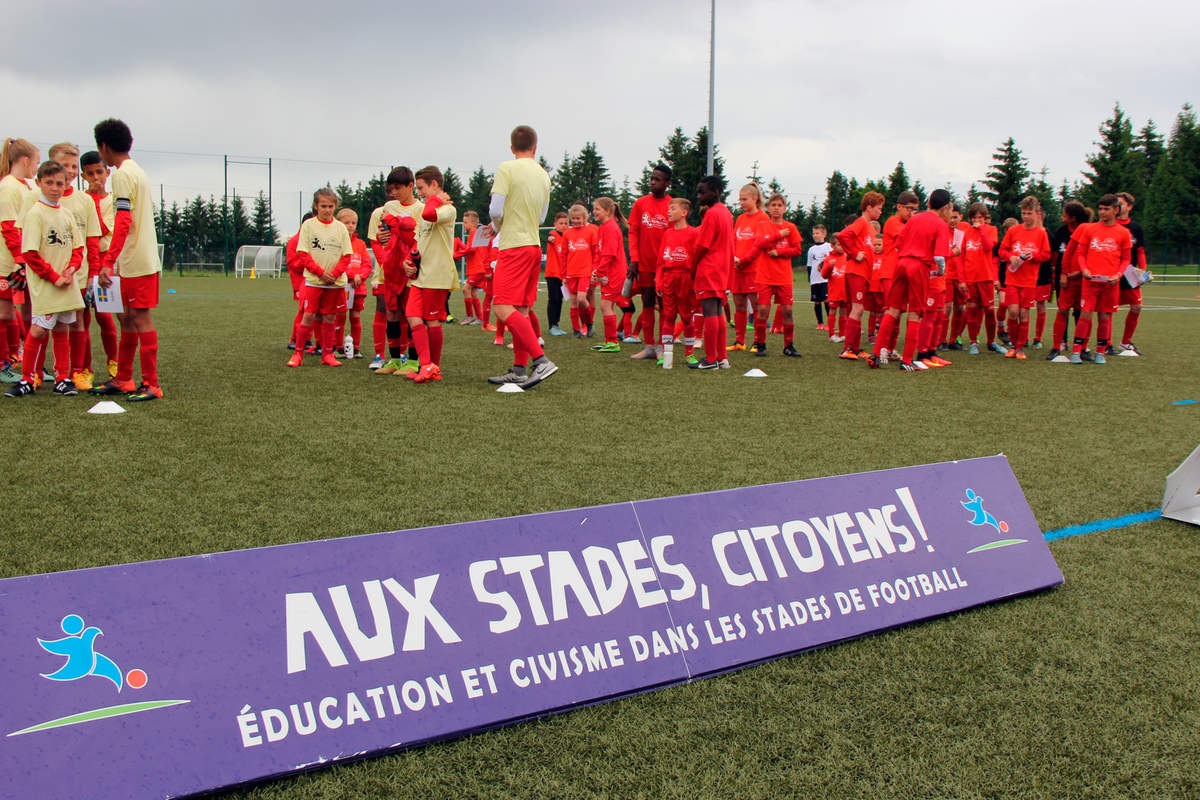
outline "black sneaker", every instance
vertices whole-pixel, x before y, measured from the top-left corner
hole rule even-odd
[[[1084,349],[1081,353],[1081,359],[1086,362],[1091,362],[1094,360],[1094,356],[1092,352],[1088,349]]]
[[[71,380],[64,379],[55,383],[53,389],[53,394],[61,396],[78,396],[78,391]]]
[[[537,385],[558,371],[558,367],[552,362],[547,359],[545,359],[531,366],[529,373],[519,385],[523,390],[527,390]]]
[[[715,370],[719,368],[718,363],[705,360],[700,360],[693,363],[689,363],[688,366],[690,369],[705,370]]]
[[[583,338],[583,334],[580,330],[576,330],[574,331],[573,332],[573,338],[578,339]]]
[[[92,388],[89,393],[93,395],[106,396],[125,395],[129,393],[129,390],[118,388],[115,381],[117,380],[113,379],[109,381]]]
[[[1060,355],[1061,355],[1059,348],[1052,348],[1048,353],[1046,357],[1046,361],[1052,361]]]
[[[1003,344],[1007,347],[1012,348],[1012,342],[1010,337],[1007,332],[999,332],[998,337]]]
[[[935,352],[942,352],[946,351],[950,349],[948,343],[944,342],[940,342],[936,344]]]
[[[906,372],[914,372],[918,371],[916,367],[910,362],[901,361],[899,364],[899,370]]]
[[[287,344],[287,349],[291,351],[295,351],[295,345],[294,341],[289,341]]]
[[[788,357],[799,358],[803,355],[797,351],[792,343],[787,344],[782,351],[783,355]]]
[[[22,380],[17,383],[13,384],[9,389],[4,392],[4,396],[14,398],[26,396],[34,393],[35,389],[32,383]]]
[[[1105,348],[1104,353],[1107,356],[1114,356],[1119,354],[1120,352],[1116,347],[1110,344]]]
[[[964,351],[966,348],[961,344],[957,341],[956,341],[949,344],[947,349],[951,351]]]
[[[767,353],[766,343],[757,343],[757,342],[753,344],[754,352],[755,356],[760,357],[765,357]]]
[[[517,372],[511,369],[502,375],[488,377],[487,380],[490,384],[497,385],[501,385],[509,383],[519,384],[523,382],[529,377],[525,371]]]

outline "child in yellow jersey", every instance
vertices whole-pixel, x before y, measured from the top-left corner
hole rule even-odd
[[[0,248],[0,380],[11,384],[19,380],[19,374],[11,364],[19,355],[21,323],[14,311],[14,305],[22,302],[24,281],[23,258],[21,252],[21,234],[18,224],[24,198],[30,191],[26,181],[33,177],[37,168],[39,153],[38,148],[26,140],[18,138],[4,138],[0,151],[0,227],[4,240],[4,246]]]
[[[101,235],[98,243],[101,257],[109,250],[112,238],[112,231],[115,224],[115,209],[112,196],[106,189],[110,171],[96,151],[88,151],[79,158],[83,180],[87,183],[87,193],[95,205],[100,223]],[[112,313],[91,310],[100,330],[101,342],[106,356],[109,378],[115,377],[117,370],[118,340],[116,330],[116,321]],[[88,265],[88,282],[98,276],[101,264],[98,258],[97,263]]]
[[[449,196],[443,189],[443,174],[436,166],[426,166],[415,174],[415,188],[425,203],[417,227],[417,253],[404,265],[409,281],[409,291],[405,311],[420,364],[419,371],[406,375],[417,383],[441,380],[440,364],[443,341],[442,322],[446,320],[446,301],[453,286],[456,273],[453,257],[454,226],[457,214]]]
[[[102,261],[98,282],[105,287],[111,285],[113,274],[120,276],[120,292],[124,311],[118,315],[122,335],[118,347],[118,369],[115,378],[92,390],[92,394],[107,395],[127,394],[131,402],[155,400],[163,396],[157,373],[158,336],[151,317],[151,310],[157,306],[161,270],[149,180],[146,174],[130,156],[133,138],[128,126],[120,120],[108,119],[97,124],[94,129],[97,150],[106,164],[114,168],[113,189],[116,210],[112,242]],[[132,382],[134,355],[139,355],[143,382],[139,385]]]
[[[353,246],[346,226],[335,219],[335,213],[339,202],[337,194],[327,186],[314,192],[313,209],[316,215],[304,221],[298,233],[297,258],[304,268],[305,285],[301,291],[301,305],[303,313],[297,334],[297,343],[307,341],[316,327],[322,349],[321,363],[327,366],[342,366],[334,354],[334,318],[346,310],[346,272],[349,267],[353,253]],[[298,346],[287,363],[288,367],[300,367],[303,361],[303,350]]]
[[[38,168],[37,177],[40,196],[23,218],[21,253],[28,272],[27,277],[33,317],[23,356],[21,380],[4,393],[15,398],[32,394],[40,381],[39,359],[44,351],[47,334],[51,333],[55,357],[55,395],[73,396],[79,393],[69,378],[70,328],[83,304],[82,297],[75,284],[74,277],[82,262],[84,250],[82,243],[77,240],[76,225],[72,214],[59,203],[66,185],[65,169],[57,162],[47,161]]]

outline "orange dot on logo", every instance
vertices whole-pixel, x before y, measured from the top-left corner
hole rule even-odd
[[[1009,531],[1009,526],[1007,522],[1001,521],[999,525],[1001,532],[1006,533]]]
[[[141,689],[147,684],[148,676],[143,670],[135,668],[130,670],[126,676],[126,682],[132,689]]]

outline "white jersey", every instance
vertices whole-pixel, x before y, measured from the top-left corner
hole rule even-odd
[[[832,245],[828,242],[811,246],[807,254],[807,265],[809,272],[809,285],[823,284],[828,282],[821,274],[821,268],[824,260],[832,250]]]

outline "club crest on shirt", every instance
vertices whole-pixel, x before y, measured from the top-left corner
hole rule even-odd
[[[1101,252],[1108,252],[1112,253],[1118,251],[1118,246],[1114,237],[1092,237],[1089,242],[1089,249]]]
[[[567,242],[567,249],[571,252],[577,252],[591,249],[590,243],[583,239],[572,239]]]
[[[58,229],[50,228],[46,234],[46,244],[54,246],[70,246],[72,238],[69,232],[64,235]]]
[[[319,237],[314,236],[310,244],[310,249],[315,249],[325,251],[326,249],[323,245]]]
[[[648,228],[666,230],[668,226],[668,221],[666,217],[660,214],[652,214],[648,212],[643,212],[641,216],[641,225]]]
[[[662,256],[664,262],[675,263],[687,263],[689,259],[689,255],[687,249],[681,246],[665,247]]]

